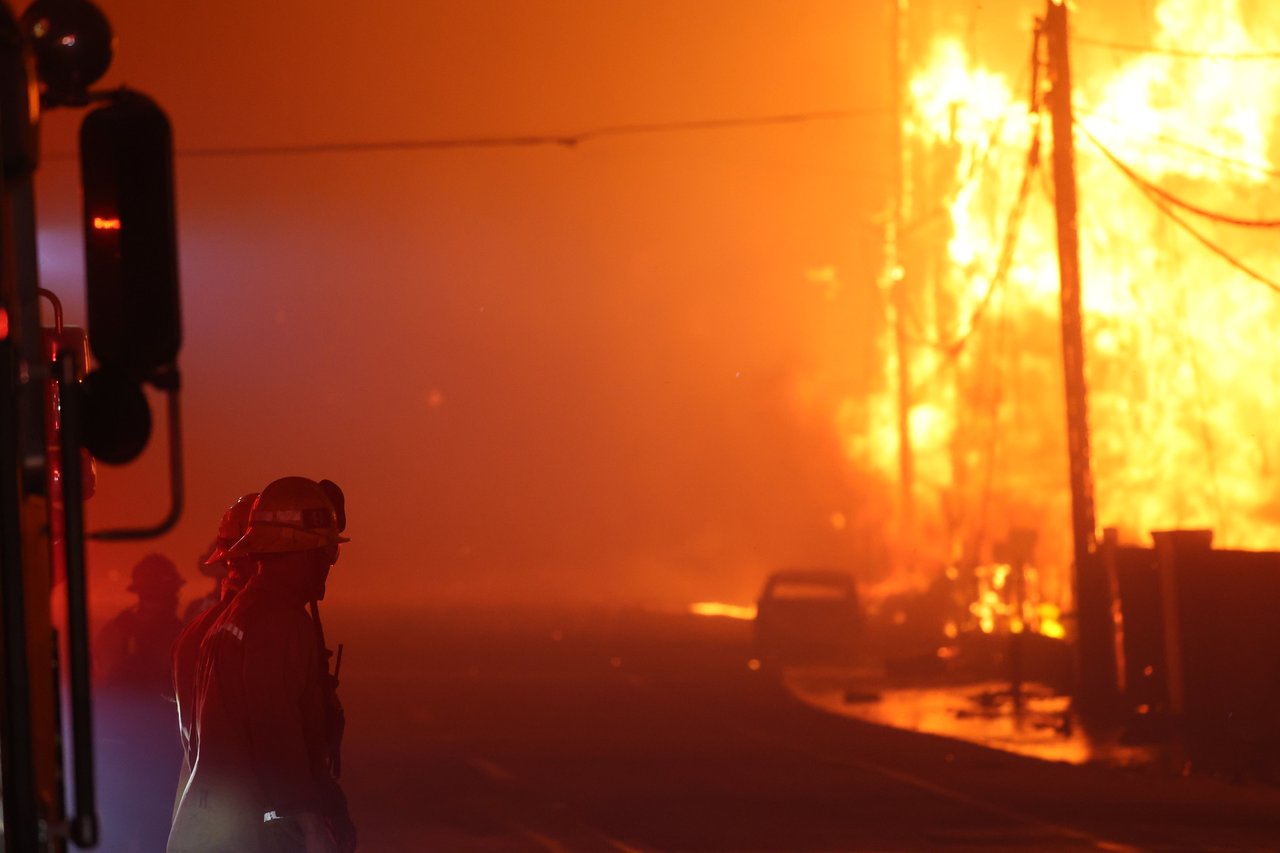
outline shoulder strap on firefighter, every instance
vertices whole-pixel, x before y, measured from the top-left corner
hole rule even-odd
[[[339,644],[334,668],[331,673],[329,666],[329,659],[334,656],[326,644],[317,601],[311,601],[308,606],[315,626],[319,651],[318,661],[325,708],[325,714],[327,763],[333,779],[341,778],[341,743],[345,727],[345,713],[337,696],[338,678],[341,665],[343,646]]]

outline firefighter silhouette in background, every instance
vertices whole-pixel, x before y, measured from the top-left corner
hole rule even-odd
[[[113,853],[143,853],[163,849],[172,802],[173,773],[180,760],[179,742],[175,734],[172,680],[170,674],[170,652],[182,626],[178,616],[178,593],[184,582],[171,560],[153,553],[143,558],[133,569],[128,590],[138,596],[138,602],[112,618],[100,630],[95,648],[97,673],[95,713],[99,752],[100,808],[104,817],[101,849]]]
[[[195,757],[191,742],[196,673],[200,646],[209,628],[221,615],[224,609],[257,570],[256,560],[251,554],[229,560],[226,553],[246,532],[252,506],[258,496],[257,492],[243,495],[225,511],[220,522],[216,539],[203,561],[217,570],[204,571],[208,576],[220,577],[218,602],[200,611],[188,621],[173,646],[172,657],[173,689],[177,706],[178,728],[183,751],[183,758],[174,805],[175,810],[190,774]]]
[[[355,849],[355,833],[337,777],[340,767],[337,751],[342,722],[316,604],[324,598],[328,573],[338,558],[341,534],[337,510],[325,487],[304,477],[286,477],[267,484],[253,505],[245,535],[224,554],[227,559],[253,556],[259,570],[209,627],[198,655],[191,748],[195,758],[190,778],[178,804],[167,848],[170,853],[247,853],[286,851],[349,853]]]
[[[171,560],[159,554],[150,554],[134,566],[128,591],[137,595],[138,602],[115,616],[101,628],[96,645],[99,687],[158,696],[171,696],[169,677],[169,653],[183,625],[177,615],[179,589],[185,583]]]

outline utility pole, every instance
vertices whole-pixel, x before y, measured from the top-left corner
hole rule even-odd
[[[893,154],[893,183],[890,194],[890,215],[886,224],[884,256],[885,262],[882,286],[892,290],[896,358],[898,450],[900,498],[900,541],[909,551],[915,544],[914,469],[910,422],[912,404],[910,355],[905,320],[907,304],[906,277],[901,258],[900,240],[910,196],[908,158],[903,133],[906,118],[904,93],[909,43],[907,24],[910,0],[892,0],[894,7],[892,33],[893,53],[891,73],[894,121],[892,134]],[[908,556],[908,570],[913,571],[915,561]]]
[[[1082,714],[1095,716],[1104,711],[1115,692],[1115,666],[1109,588],[1100,562],[1096,557],[1096,527],[1089,437],[1079,258],[1077,192],[1073,138],[1074,125],[1068,37],[1068,8],[1061,0],[1049,0],[1042,30],[1048,47],[1049,104],[1052,120],[1053,158],[1060,281],[1060,297],[1074,560],[1074,589],[1081,682],[1077,697]]]

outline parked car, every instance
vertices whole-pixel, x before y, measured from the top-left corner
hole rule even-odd
[[[855,581],[849,573],[837,570],[789,568],[775,572],[767,578],[758,602],[754,628],[754,644],[757,658],[764,663],[850,663],[859,652],[863,618]]]

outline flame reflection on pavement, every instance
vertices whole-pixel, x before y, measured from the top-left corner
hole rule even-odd
[[[1094,761],[1127,765],[1145,761],[1148,757],[1140,750],[1093,742],[1070,717],[1070,698],[1030,684],[1024,688],[1021,713],[1015,715],[1008,682],[989,682],[961,685],[880,689],[868,687],[876,680],[867,673],[840,672],[832,669],[794,668],[785,673],[784,683],[790,693],[804,703],[821,710],[877,724],[953,738],[1043,760],[1082,764]]]

